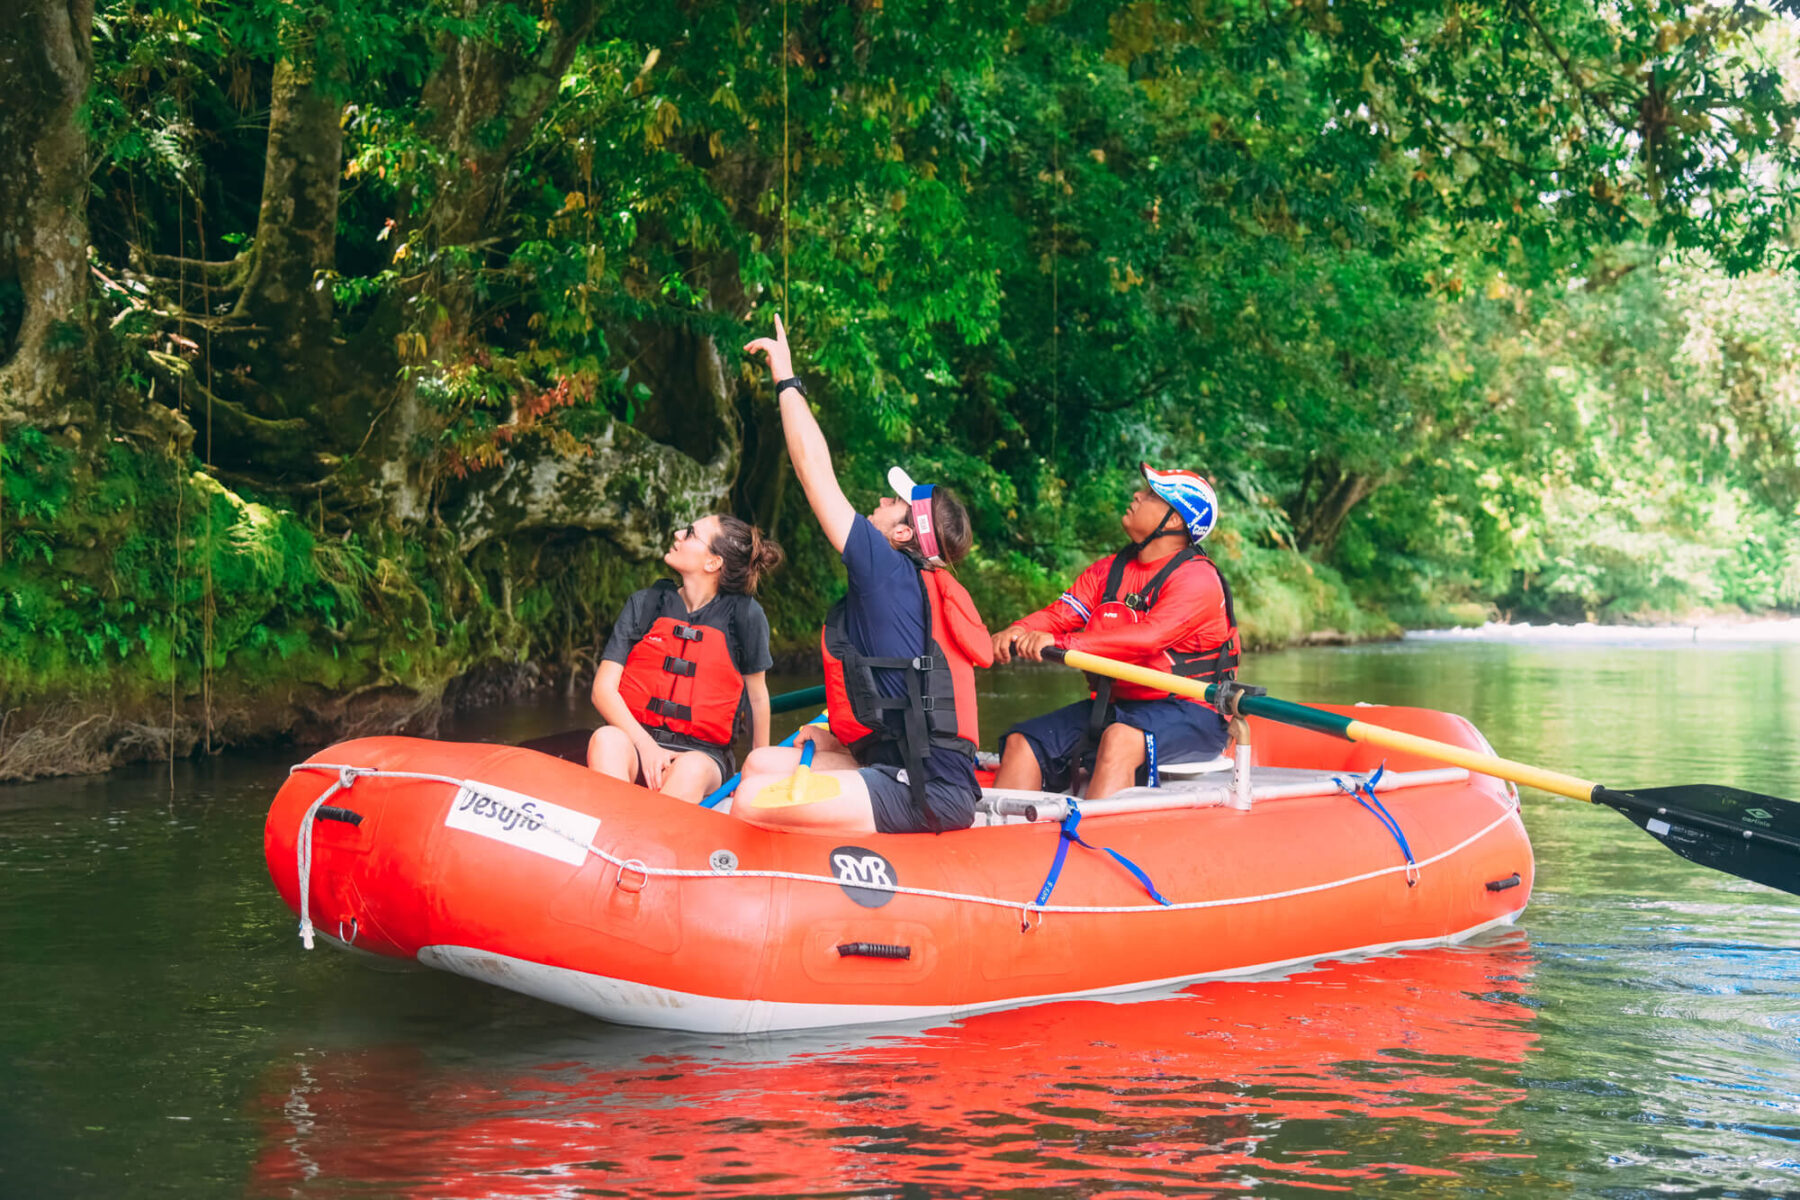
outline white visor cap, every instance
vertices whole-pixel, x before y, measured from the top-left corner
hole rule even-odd
[[[893,466],[888,473],[887,481],[896,496],[909,504],[913,501],[916,485],[905,469],[899,466]]]

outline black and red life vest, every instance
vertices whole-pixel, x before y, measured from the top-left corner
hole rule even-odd
[[[858,651],[848,635],[843,599],[829,611],[821,635],[829,727],[833,735],[865,763],[878,745],[893,745],[899,749],[915,803],[924,811],[925,757],[931,748],[948,748],[973,759],[979,740],[973,669],[992,664],[992,641],[967,591],[945,570],[927,569],[915,562],[928,634],[923,654],[915,658],[869,656]],[[880,693],[873,674],[878,668],[904,672],[906,694],[892,697]]]
[[[1137,546],[1127,547],[1114,556],[1103,592],[1085,628],[1094,629],[1116,628],[1118,624],[1136,624],[1158,600],[1165,584],[1175,572],[1190,563],[1199,562],[1216,574],[1224,598],[1228,627],[1224,640],[1197,652],[1163,651],[1164,663],[1157,669],[1210,684],[1235,678],[1241,657],[1241,643],[1230,586],[1216,564],[1197,546],[1189,545],[1174,553],[1140,590],[1119,598],[1118,594],[1127,565],[1135,558]],[[1136,686],[1119,693],[1125,699],[1160,697],[1170,694]]]
[[[732,743],[745,705],[745,683],[733,659],[727,631],[735,610],[730,593],[723,593],[707,606],[705,623],[685,619],[685,606],[673,584],[664,580],[657,587],[668,589],[662,605],[668,609],[670,595],[684,616],[660,615],[629,651],[619,686],[620,694],[636,720],[646,728],[660,728],[722,747]]]
[[[1235,678],[1241,655],[1241,643],[1230,586],[1213,561],[1196,546],[1190,545],[1173,554],[1140,591],[1117,597],[1127,564],[1135,558],[1138,548],[1135,544],[1118,552],[1114,557],[1100,601],[1084,628],[1093,629],[1115,627],[1120,623],[1135,624],[1156,603],[1166,582],[1176,571],[1191,562],[1202,562],[1217,575],[1224,598],[1228,625],[1226,637],[1218,644],[1190,654],[1165,649],[1160,670],[1211,684]],[[1090,676],[1092,702],[1083,745],[1095,747],[1105,726],[1111,722],[1113,701],[1166,698],[1172,693],[1104,677]]]

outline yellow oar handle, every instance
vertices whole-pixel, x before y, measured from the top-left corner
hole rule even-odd
[[[1416,754],[1517,783],[1585,801],[1594,801],[1595,782],[1380,726],[1276,698],[1258,695],[1241,697],[1237,705],[1244,713],[1352,740]],[[1124,663],[1077,650],[1061,650],[1045,649],[1043,657],[1085,671],[1212,703],[1216,699],[1215,686],[1134,664]]]
[[[1574,776],[1355,720],[1350,720],[1343,735],[1353,740],[1417,754],[1471,770],[1580,800],[1592,801],[1597,784]],[[1246,702],[1246,711],[1252,707]]]
[[[1208,702],[1212,701],[1208,685],[1190,679],[1138,665],[1121,662],[1077,650],[1062,650],[1046,648],[1043,656],[1053,661],[1060,661],[1070,667]]]

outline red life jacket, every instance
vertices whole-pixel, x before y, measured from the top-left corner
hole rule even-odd
[[[861,654],[850,640],[845,622],[845,601],[840,600],[828,613],[821,638],[830,732],[862,761],[879,744],[894,744],[901,750],[915,802],[922,805],[925,780],[924,758],[931,747],[950,748],[973,759],[979,740],[973,668],[992,664],[992,641],[967,591],[946,571],[919,568],[921,602],[928,620],[925,652],[918,658],[880,657]],[[893,698],[880,693],[875,682],[875,669],[904,671],[907,689],[905,695]]]
[[[634,718],[646,728],[661,728],[719,746],[729,745],[733,739],[745,693],[744,681],[733,660],[724,624],[729,624],[731,608],[722,611],[721,626],[694,623],[666,615],[658,617],[629,653],[618,689]]]
[[[1085,627],[1091,629],[1116,628],[1118,623],[1135,624],[1142,620],[1142,614],[1157,602],[1163,587],[1173,573],[1190,562],[1201,562],[1218,576],[1225,603],[1229,631],[1220,643],[1193,653],[1163,650],[1160,670],[1206,683],[1216,683],[1235,678],[1241,657],[1241,643],[1230,586],[1214,562],[1197,547],[1190,545],[1175,553],[1141,590],[1116,599],[1126,566],[1135,555],[1135,547],[1128,547],[1115,555],[1101,599]],[[1093,682],[1097,717],[1112,700],[1160,699],[1171,695],[1165,691],[1108,679]]]

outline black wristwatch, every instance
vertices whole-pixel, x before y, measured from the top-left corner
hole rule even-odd
[[[778,400],[782,390],[791,388],[799,392],[804,398],[807,394],[803,382],[797,375],[783,380],[777,381],[775,385],[775,394]]]

